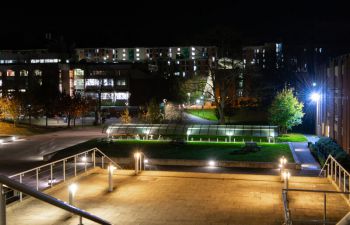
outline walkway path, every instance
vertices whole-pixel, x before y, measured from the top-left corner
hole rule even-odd
[[[0,145],[0,174],[11,175],[46,163],[43,159],[44,155],[61,150],[66,148],[89,140],[94,138],[105,137],[106,134],[103,134],[100,127],[87,127],[85,128],[75,129],[43,134],[26,137],[17,141]]]
[[[301,163],[302,169],[303,170],[309,170],[318,171],[320,170],[320,166],[318,162],[315,160],[310,151],[307,145],[307,142],[298,142],[290,143],[292,142],[289,143],[291,150],[293,151],[293,155],[295,158],[296,156],[295,161]]]
[[[193,115],[188,113],[184,113],[184,120],[189,123],[198,124],[216,124],[219,122],[215,121],[207,120]]]

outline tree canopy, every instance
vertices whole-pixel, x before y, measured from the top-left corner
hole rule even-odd
[[[274,99],[270,108],[269,109],[269,118],[271,123],[279,126],[282,133],[285,133],[293,127],[302,123],[302,119],[304,115],[303,110],[303,103],[296,98],[293,93],[293,89],[289,88],[285,88],[280,92],[278,92]]]

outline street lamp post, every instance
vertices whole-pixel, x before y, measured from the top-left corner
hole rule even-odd
[[[108,185],[109,183],[108,187],[108,191],[111,192],[113,191],[113,173],[116,168],[112,165],[110,164],[108,168]]]
[[[188,104],[190,107],[190,99],[191,93],[189,92],[187,93],[188,97]]]
[[[74,182],[73,184],[69,185],[69,204],[72,206],[74,206],[74,196],[77,190],[77,186]]]
[[[316,111],[315,128],[316,134],[320,134],[320,105],[321,95],[319,93],[315,92],[313,93],[312,93],[310,97],[313,102],[316,102]]]

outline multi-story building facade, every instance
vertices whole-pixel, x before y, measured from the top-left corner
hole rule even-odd
[[[321,97],[316,107],[318,107],[317,111],[316,126],[317,135],[327,136],[333,138],[346,152],[350,153],[350,105],[349,101],[350,93],[350,54],[331,59],[328,63],[318,67],[316,72],[318,73],[321,83],[320,89]]]
[[[38,49],[34,50],[0,50],[0,96],[18,92],[25,92],[33,90],[39,86],[43,85],[50,89],[55,89],[59,82],[60,72],[61,72],[60,65],[67,62],[67,55],[51,53],[44,49]]]
[[[214,46],[180,46],[178,47],[144,47],[122,48],[78,48],[75,50],[76,54],[76,61],[81,62],[108,63],[133,62],[139,62],[148,63],[150,71],[160,71],[163,75],[188,77],[199,74],[208,75],[208,67],[210,62],[216,59],[217,55],[217,48]]]
[[[283,68],[284,64],[284,58],[283,47],[282,43],[265,43],[264,45],[258,46],[248,46],[243,48],[243,59],[245,66],[249,65],[251,67],[258,68],[256,69],[263,70],[273,70]]]
[[[136,84],[141,80],[146,80],[153,77],[147,70],[147,65],[143,64],[123,63],[75,63],[68,59],[64,55],[48,53],[46,50],[34,50],[32,51],[26,50],[24,51],[0,51],[0,96],[11,95],[17,93],[31,92],[35,90],[42,89],[42,87],[53,92],[64,92],[72,96],[75,92],[83,95],[101,99],[103,104],[112,105],[123,105],[129,102],[131,94],[137,96],[136,90],[132,89],[135,85],[130,85],[131,81]],[[135,104],[142,104],[135,97]],[[143,90],[138,85],[138,90]],[[141,100],[145,99],[140,97]]]

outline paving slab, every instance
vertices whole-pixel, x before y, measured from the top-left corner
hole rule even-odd
[[[106,172],[101,170],[78,180],[78,191],[75,196],[76,206],[100,217],[116,225],[122,224],[127,225],[131,224],[146,225],[193,225],[205,224],[212,225],[281,225],[283,221],[283,208],[281,190],[283,186],[278,176],[273,176],[238,174],[220,174],[144,171],[140,176],[134,176],[132,171],[119,171],[114,176],[114,182],[115,190],[111,193],[107,192],[107,182],[108,178]],[[71,217],[69,213],[37,200],[28,200],[7,209],[8,224],[63,225],[78,224],[78,216]],[[322,196],[299,193],[290,194],[292,214],[297,218],[308,218],[322,219],[321,209],[323,201]],[[291,178],[290,188],[299,188],[325,190],[334,190],[333,186],[325,179],[317,178]],[[333,195],[328,198],[329,210],[329,219],[339,220],[350,210],[342,197]],[[49,193],[55,197],[67,201],[68,197],[67,187],[63,186]],[[85,219],[83,225],[96,224]]]

